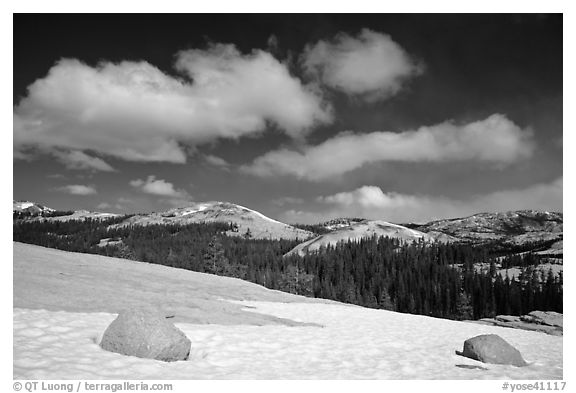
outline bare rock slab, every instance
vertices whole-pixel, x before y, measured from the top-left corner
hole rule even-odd
[[[177,328],[161,314],[151,309],[131,309],[120,312],[118,316],[108,327],[104,333],[100,346],[105,350],[131,356],[154,359],[168,362],[188,359],[191,347],[191,343],[184,333]]]
[[[465,340],[463,348],[463,352],[456,351],[457,354],[466,357],[486,363],[513,365],[518,367],[522,367],[527,365],[520,352],[501,337],[494,334],[489,334],[485,335],[481,335]]]
[[[552,335],[561,336],[563,335],[563,314],[550,311],[533,311],[526,315],[520,316],[499,315],[493,318],[485,318],[472,322],[505,327],[532,331],[536,331]]]
[[[520,317],[521,320],[526,322],[558,327],[563,327],[563,314],[555,312],[549,311],[533,311],[526,315]]]

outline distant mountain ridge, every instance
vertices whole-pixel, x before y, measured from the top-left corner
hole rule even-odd
[[[46,218],[44,219],[51,221],[64,221],[75,220],[96,219],[104,219],[123,216],[120,214],[103,212],[99,212],[84,210],[80,210],[72,212],[72,214]]]
[[[34,202],[26,201],[13,201],[13,214],[18,213],[23,216],[35,219],[39,219],[51,221],[67,221],[72,220],[99,219],[122,216],[120,214],[101,212],[95,212],[86,210],[70,211],[60,211]]]
[[[319,249],[322,245],[335,244],[339,241],[356,241],[364,237],[385,236],[399,238],[405,241],[419,240],[447,242],[466,242],[474,244],[497,242],[519,246],[526,244],[548,241],[554,243],[550,250],[538,250],[539,254],[562,255],[563,225],[563,214],[556,212],[524,210],[494,213],[480,213],[465,217],[437,220],[422,224],[395,224],[380,220],[368,220],[360,218],[336,218],[317,225],[330,231],[319,236],[309,231],[270,218],[259,212],[234,203],[217,201],[195,203],[161,212],[145,213],[130,216],[117,225],[123,226],[130,225],[170,224],[183,225],[192,223],[213,222],[232,223],[238,228],[227,233],[232,236],[244,236],[256,239],[298,239],[304,242],[287,254],[296,253],[300,255]],[[57,210],[29,201],[13,201],[13,212],[21,212],[25,215],[40,216],[44,219],[58,221],[111,218],[122,216],[114,213],[92,212],[82,209],[71,214],[49,217]]]
[[[13,213],[16,212],[23,213],[27,213],[31,215],[38,215],[44,213],[50,213],[55,211],[55,209],[50,208],[46,206],[33,202],[27,201],[22,201],[24,200],[19,201],[13,200]]]
[[[334,245],[340,241],[357,241],[362,238],[374,236],[386,236],[407,241],[419,240],[447,242],[465,242],[475,244],[483,244],[491,242],[500,242],[513,246],[520,246],[532,243],[555,241],[551,246],[551,250],[539,250],[538,255],[562,255],[563,221],[563,213],[531,210],[514,211],[493,213],[480,213],[461,218],[436,220],[425,224],[407,224],[403,225],[393,224],[384,221],[353,219],[336,219],[320,224],[328,228],[334,228],[331,232],[319,236],[297,246],[285,255],[304,255],[309,252],[316,252],[321,246]]]
[[[461,218],[436,220],[422,225],[410,225],[411,228],[427,233],[434,232],[440,232],[463,241],[468,241],[474,243],[481,243],[489,241],[502,241],[511,244],[523,244],[534,241],[561,240],[563,233],[563,213],[529,210],[520,210],[496,213],[481,213]]]

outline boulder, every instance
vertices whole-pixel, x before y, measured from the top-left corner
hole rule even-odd
[[[504,364],[513,365],[519,367],[526,366],[527,364],[519,351],[499,336],[494,334],[489,334],[485,335],[481,335],[465,340],[462,352],[455,351],[458,355],[466,357],[486,363],[497,364]]]
[[[100,346],[105,350],[131,356],[154,359],[168,362],[187,359],[190,352],[191,344],[190,340],[163,315],[152,309],[145,309],[140,308],[121,311],[118,316],[108,327],[104,333]]]

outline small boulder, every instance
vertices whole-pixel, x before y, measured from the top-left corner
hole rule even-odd
[[[481,335],[465,340],[463,348],[463,352],[456,351],[456,354],[486,363],[497,364],[507,364],[522,367],[527,365],[520,352],[498,335],[491,334]]]
[[[191,347],[191,343],[184,333],[177,328],[162,315],[151,309],[128,309],[120,312],[118,316],[108,327],[104,333],[100,346],[105,350],[131,356],[154,359],[168,362],[188,359]]]

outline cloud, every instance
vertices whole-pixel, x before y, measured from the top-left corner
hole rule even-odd
[[[228,162],[222,158],[214,155],[206,155],[204,158],[207,163],[214,166],[218,167],[225,168],[229,166]]]
[[[316,201],[320,207],[317,211],[304,211],[290,210],[284,213],[282,219],[291,222],[317,222],[336,217],[362,217],[372,219],[380,219],[397,223],[418,222],[425,222],[436,219],[460,217],[482,212],[496,212],[527,209],[558,211],[563,211],[563,179],[561,177],[549,183],[538,183],[523,189],[512,189],[493,192],[474,196],[465,200],[434,196],[404,194],[392,192],[385,192],[378,186],[364,186],[351,191],[337,193],[332,195],[318,197]]]
[[[130,181],[129,184],[145,193],[153,195],[162,196],[172,197],[177,198],[183,198],[188,197],[188,193],[184,190],[176,190],[173,184],[162,179],[156,179],[156,176],[150,175],[146,180],[138,179]]]
[[[100,158],[90,156],[81,151],[60,151],[56,150],[51,153],[63,164],[64,164],[66,168],[74,170],[88,170],[110,172],[115,172],[114,168]]]
[[[64,192],[72,195],[85,196],[97,194],[97,190],[94,186],[80,185],[68,185],[61,187],[57,188],[58,191]]]
[[[32,147],[44,151],[54,149],[81,151],[87,150],[129,161],[186,163],[186,146],[195,146],[222,138],[236,139],[241,137],[258,135],[271,123],[291,137],[301,137],[317,124],[331,121],[330,109],[319,95],[289,73],[287,66],[266,52],[257,49],[248,54],[242,54],[232,45],[215,44],[204,50],[193,49],[179,52],[176,56],[175,69],[182,76],[173,77],[144,61],[102,62],[93,67],[74,59],[62,59],[55,64],[44,78],[39,79],[29,86],[27,96],[16,105],[13,112],[15,157],[22,156],[22,151]]]
[[[317,78],[324,84],[334,89],[352,95],[360,95],[370,99],[384,98],[396,94],[407,79],[422,73],[423,67],[415,62],[390,36],[367,29],[364,29],[355,37],[342,33],[338,35],[331,41],[320,41],[313,45],[308,45],[301,57],[301,61],[308,74]]]
[[[35,156],[30,152],[25,152],[14,148],[13,153],[13,159],[16,160],[30,161],[34,160]]]
[[[343,132],[318,145],[305,147],[302,151],[282,149],[269,152],[255,159],[252,164],[241,167],[241,171],[259,176],[291,175],[301,179],[316,181],[328,179],[352,171],[370,163],[385,161],[424,162],[475,161],[506,165],[531,156],[534,150],[533,133],[529,130],[523,130],[502,114],[494,114],[486,119],[462,125],[458,125],[451,121],[428,127],[421,127],[416,130],[397,133],[391,132],[375,132],[363,134],[355,134],[351,132]]]

